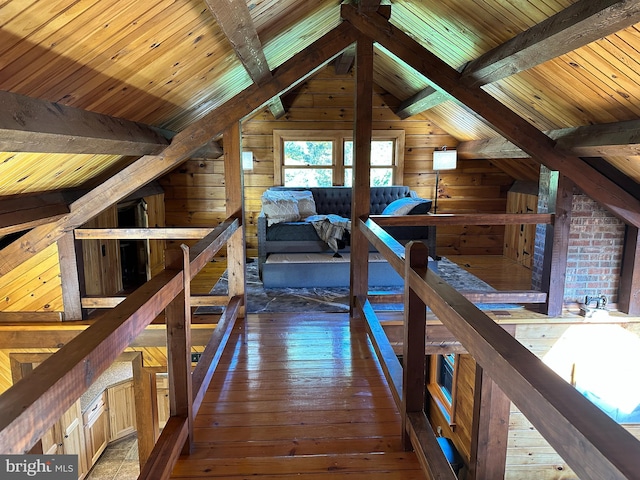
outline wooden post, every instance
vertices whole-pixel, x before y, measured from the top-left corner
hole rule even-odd
[[[555,213],[555,224],[546,226],[544,257],[542,275],[542,290],[547,292],[547,301],[545,306],[546,314],[550,316],[561,316],[563,305],[569,241],[573,193],[573,185],[568,178],[556,171],[550,173],[549,200],[549,213]]]
[[[224,161],[225,181],[226,209],[227,216],[240,219],[241,226],[227,242],[227,262],[229,297],[238,296],[244,296],[243,306],[246,305],[246,283],[245,276],[246,264],[245,231],[243,219],[244,212],[243,203],[243,174],[241,162],[241,142],[240,123],[236,122],[224,131]]]
[[[639,228],[627,224],[625,234],[624,247],[621,271],[620,283],[618,293],[618,309],[623,312],[635,316],[640,315],[640,243]]]
[[[352,228],[351,237],[350,287],[351,307],[351,314],[354,314],[355,298],[360,295],[365,296],[368,291],[368,257],[369,243],[364,235],[357,227],[359,218],[367,218],[370,213],[370,165],[372,130],[373,60],[373,42],[369,39],[362,37],[357,40],[355,104],[353,180],[351,215]]]
[[[474,394],[474,406],[471,440],[470,479],[475,480],[504,478],[506,463],[507,445],[509,429],[509,418],[511,401],[485,372],[480,365],[476,364],[476,370]]]
[[[61,275],[61,283],[64,312],[64,320],[70,321],[75,320],[81,320],[86,317],[81,305],[81,297],[85,295],[86,291],[84,279],[84,274],[82,248],[81,242],[75,240],[73,232],[68,232],[57,240],[58,253]]]
[[[187,454],[191,452],[193,443],[192,384],[191,373],[191,328],[190,289],[190,271],[189,248],[182,244],[183,272],[183,291],[165,308],[167,329],[167,352],[170,405],[170,415],[187,419],[188,437],[183,449],[183,453]],[[179,261],[177,250],[167,250],[166,255],[168,266],[176,267]]]
[[[426,273],[428,257],[428,250],[424,243],[411,241],[405,248],[405,294],[403,356],[403,385],[402,406],[403,446],[406,451],[410,451],[412,447],[407,428],[407,418],[409,414],[424,411],[425,401],[426,375],[425,360],[426,324],[426,305],[410,287],[408,280],[412,269],[417,271],[422,277]]]
[[[132,361],[134,391],[136,415],[136,424],[138,443],[138,454],[140,467],[142,468],[148,459],[154,447],[159,434],[156,386],[156,380],[155,373],[150,372],[144,368],[142,354],[138,353]]]

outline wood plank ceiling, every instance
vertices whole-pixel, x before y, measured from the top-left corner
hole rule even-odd
[[[0,2],[0,90],[52,102],[40,107],[50,111],[67,106],[135,122],[143,130],[151,126],[168,139],[202,118],[254,83],[268,80],[283,63],[341,23],[339,2],[332,0],[302,2],[295,0],[196,0],[185,1],[161,0],[57,0],[7,0]],[[483,55],[574,4],[577,10],[600,9],[600,15],[588,17],[592,30],[606,22],[613,31],[584,45],[550,59],[539,58],[531,67],[484,85],[484,90],[540,130],[561,141],[570,128],[607,124],[623,130],[625,148],[594,146],[579,155],[603,157],[624,174],[640,183],[640,163],[637,119],[640,115],[640,35],[636,2],[545,0],[513,1],[499,0],[392,0],[390,22],[455,69],[461,70]],[[68,146],[54,148],[42,133],[44,126],[36,122],[30,141],[49,146],[40,153],[32,153],[38,148],[1,143],[0,162],[0,197],[93,186],[133,161],[123,149],[70,150]],[[428,116],[462,142],[461,151],[490,158],[500,135],[483,120],[436,88],[439,97],[429,105]],[[380,45],[375,45],[374,82],[404,102],[408,116],[416,95],[428,93],[435,85]],[[515,176],[526,175],[526,154],[505,143],[501,151],[510,151],[512,160],[500,160],[500,166]],[[0,118],[0,132],[10,132],[10,123],[28,124],[31,118],[15,118],[19,109],[7,107],[23,98],[14,96],[0,101],[10,118]],[[276,96],[271,103],[273,115],[283,114]],[[240,59],[258,48],[260,57]],[[376,8],[379,2],[362,2],[366,8]],[[137,155],[158,153],[152,146]],[[556,49],[540,43],[538,52]],[[573,132],[590,138],[592,130]],[[612,10],[624,19],[613,22]],[[263,58],[267,64],[256,65],[256,58]],[[153,135],[153,130],[145,130],[146,139]],[[163,137],[150,142],[161,145]],[[100,144],[89,137],[88,144]],[[234,38],[233,29],[242,33]]]

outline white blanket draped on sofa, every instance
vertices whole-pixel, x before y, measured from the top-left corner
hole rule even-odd
[[[351,222],[349,219],[333,214],[327,215],[314,215],[307,218],[306,221],[311,222],[320,238],[330,246],[337,256],[340,248],[338,245],[338,241],[342,241],[344,237],[345,231],[350,233],[351,229]]]

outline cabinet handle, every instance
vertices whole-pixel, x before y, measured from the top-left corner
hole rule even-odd
[[[69,438],[69,436],[68,435],[64,435],[64,438]]]

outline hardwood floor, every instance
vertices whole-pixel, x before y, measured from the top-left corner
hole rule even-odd
[[[219,372],[215,375],[195,422],[195,452],[180,459],[171,478],[258,478],[263,479],[290,478],[409,479],[424,478],[415,455],[401,449],[401,420],[360,320],[350,321],[347,314],[249,315],[245,325],[235,329],[223,357]]]

